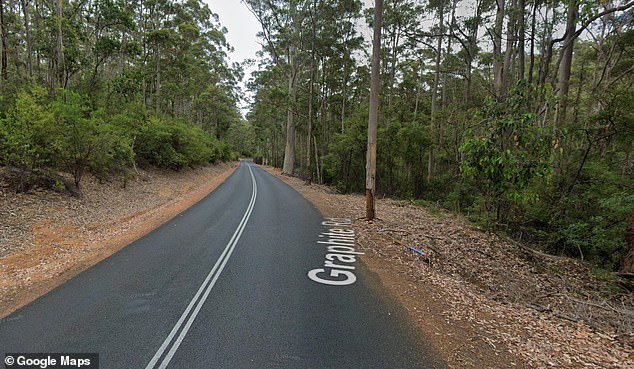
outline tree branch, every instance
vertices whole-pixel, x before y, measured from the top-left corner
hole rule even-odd
[[[624,11],[634,6],[634,0],[624,5],[618,7],[607,9],[588,19],[579,29],[574,32],[572,36],[562,47],[563,50],[568,47],[574,40],[580,36],[583,31],[587,29],[593,22],[602,17],[609,14],[619,11]],[[558,42],[565,41],[568,35],[568,31],[560,38],[551,40],[551,46]]]

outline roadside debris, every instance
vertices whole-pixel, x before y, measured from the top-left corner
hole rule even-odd
[[[394,298],[398,299],[408,311],[412,320],[453,368],[634,368],[634,294],[618,289],[609,280],[603,279],[588,265],[575,260],[525,251],[524,247],[503,237],[476,229],[463,219],[448,213],[432,214],[422,208],[403,201],[380,199],[376,202],[378,220],[367,222],[358,218],[365,208],[364,196],[336,194],[325,186],[307,185],[297,178],[277,176],[300,192],[326,216],[353,218],[360,250],[367,254],[361,258],[373,272],[377,273]],[[275,169],[267,168],[272,174],[279,174]]]

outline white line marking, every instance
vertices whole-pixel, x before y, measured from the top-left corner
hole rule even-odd
[[[145,369],[153,369],[158,361],[170,344],[176,334],[180,329],[195,304],[196,306],[177,338],[172,344],[170,349],[158,368],[161,369],[166,368],[174,354],[182,342],[187,333],[223,270],[238,242],[248,221],[253,210],[257,195],[257,184],[250,165],[248,165],[252,181],[252,194],[250,202],[242,218],[230,240],[212,269],[203,282],[183,313],[169,334],[148,364]]]

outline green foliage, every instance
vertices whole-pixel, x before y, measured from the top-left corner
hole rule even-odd
[[[98,138],[95,149],[101,154],[93,156],[88,163],[89,171],[101,180],[107,180],[115,176],[119,176],[126,177],[130,168],[134,165],[135,154],[132,148],[132,140],[116,125],[105,123],[98,125],[95,133]]]
[[[15,105],[10,108],[0,127],[0,159],[2,165],[13,166],[29,170],[40,168],[51,163],[52,148],[49,143],[54,120],[53,114],[45,103],[48,93],[42,88],[35,87],[18,93],[15,101]]]
[[[231,160],[231,153],[226,144],[216,139],[200,128],[179,120],[167,117],[159,117],[153,116],[142,106],[131,104],[120,113],[111,118],[112,125],[124,134],[131,143],[135,159],[141,165],[177,170],[198,165],[205,165],[218,160]]]
[[[242,121],[242,122],[233,124],[229,129],[227,135],[227,143],[243,157],[254,157],[256,152],[256,134],[255,127],[248,122]]]
[[[222,139],[226,136],[227,132],[232,125],[239,124],[240,118],[232,98],[221,86],[209,85],[194,101],[194,106],[202,117],[199,121],[202,128],[207,132],[214,135],[218,139]]]
[[[569,196],[564,196],[558,201],[542,202],[540,206],[550,211],[553,219],[547,219],[555,231],[550,236],[550,244],[553,251],[562,252],[589,260],[599,265],[610,268],[618,267],[621,260],[621,256],[627,248],[625,237],[628,217],[634,212],[634,183],[617,176],[603,163],[594,160],[583,168],[579,184],[573,188]]]
[[[538,194],[530,190],[531,183],[535,180],[546,180],[551,170],[550,140],[552,133],[538,126],[535,115],[526,111],[526,102],[528,90],[519,85],[512,93],[512,97],[502,104],[491,102],[484,112],[484,118],[480,129],[467,132],[460,151],[465,157],[460,166],[465,179],[477,181],[485,199],[484,205],[487,212],[494,212],[496,222],[506,218],[506,210],[510,204],[520,204],[538,201]]]
[[[196,165],[204,165],[226,157],[226,153],[222,152],[222,148],[217,141],[200,129],[183,123],[165,118],[151,118],[143,123],[134,131],[135,139],[135,153],[141,164],[177,170]]]
[[[335,134],[333,141],[329,147],[329,153],[324,159],[324,164],[325,180],[333,184],[341,191],[345,193],[352,192],[360,192],[364,190],[365,186],[363,179],[365,175],[365,159],[367,136],[367,114],[359,114],[346,121],[346,125],[347,129],[342,133]]]
[[[219,142],[200,128],[169,118],[152,117],[142,106],[132,104],[117,115],[110,117],[102,110],[97,110],[90,106],[88,98],[69,90],[57,90],[54,99],[50,99],[47,92],[39,87],[29,87],[17,93],[13,104],[3,119],[0,128],[0,164],[20,168],[30,172],[43,169],[51,169],[71,173],[78,188],[84,175],[89,172],[101,180],[107,180],[115,176],[126,176],[129,169],[136,163],[178,170],[189,166],[204,165],[217,160],[226,160],[232,156],[227,145]]]
[[[427,127],[420,122],[404,123],[394,120],[385,125],[381,125],[378,130],[377,154],[379,158],[377,165],[377,187],[380,192],[406,197],[419,197],[425,192],[424,181],[425,168],[426,162],[425,149],[431,143]],[[368,122],[367,113],[363,112],[356,115],[345,121],[345,132],[333,134],[332,142],[329,147],[329,153],[324,159],[325,180],[334,184],[342,192],[363,192],[365,183],[362,179],[365,175],[365,157],[367,146],[367,126]]]
[[[116,130],[114,126],[105,123],[92,108],[88,106],[85,97],[69,91],[59,90],[55,99],[50,105],[50,109],[53,114],[55,122],[50,132],[49,143],[56,168],[71,173],[75,181],[75,185],[79,187],[83,175],[87,172],[91,172],[104,180],[112,174],[122,174],[131,163],[133,159],[133,155],[129,140]]]
[[[84,173],[90,171],[102,179],[117,174],[123,174],[134,158],[128,139],[112,126],[103,122],[91,108],[87,106],[85,98],[75,93],[59,90],[54,101],[49,101],[47,93],[42,88],[32,87],[18,93],[15,101],[15,105],[9,112],[3,122],[2,129],[3,144],[2,149],[3,165],[13,166],[31,171],[47,168],[65,171],[73,175],[75,185],[79,186]]]

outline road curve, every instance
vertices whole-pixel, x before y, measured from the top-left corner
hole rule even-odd
[[[400,307],[386,296],[377,278],[358,261],[350,229],[343,220],[326,222],[310,204],[291,188],[251,163],[242,161],[240,168],[209,196],[156,230],[33,302],[0,321],[0,355],[13,352],[99,353],[99,368],[184,368],[438,368],[446,366],[411,327]],[[334,268],[336,277],[328,275]]]

